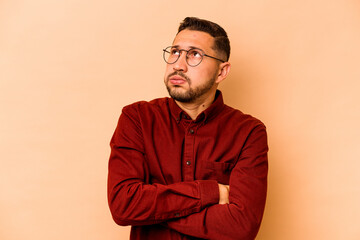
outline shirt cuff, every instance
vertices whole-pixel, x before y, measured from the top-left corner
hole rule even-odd
[[[219,188],[218,184],[216,180],[198,180],[199,186],[200,187],[201,207],[202,209],[210,205],[213,205],[218,203],[219,201]]]

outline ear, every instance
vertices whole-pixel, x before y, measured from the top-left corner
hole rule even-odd
[[[226,62],[221,64],[220,63],[218,76],[216,82],[217,83],[219,83],[226,79],[226,78],[230,71],[231,67],[231,66],[230,62]]]

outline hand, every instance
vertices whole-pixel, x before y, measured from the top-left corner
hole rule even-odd
[[[229,202],[229,185],[218,184],[219,188],[219,204],[228,204]]]

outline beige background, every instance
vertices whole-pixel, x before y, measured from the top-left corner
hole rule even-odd
[[[162,59],[162,48],[170,45],[180,21],[186,16],[197,16],[218,22],[227,30],[232,44],[232,71],[229,77],[221,86],[226,103],[261,119],[268,128],[270,152],[269,192],[263,223],[257,240],[350,239],[360,239],[360,176],[359,172],[360,164],[360,93],[360,3],[356,0],[255,0],[241,1],[233,0],[211,1],[207,0],[175,1],[110,1],[0,0],[0,221],[0,240],[128,239],[129,228],[116,226],[112,220],[107,206],[106,191],[107,163],[110,149],[108,145],[122,107],[137,100],[147,100],[168,95],[162,82],[165,64]]]

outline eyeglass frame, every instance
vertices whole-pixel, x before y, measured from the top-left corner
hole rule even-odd
[[[186,53],[186,62],[189,66],[194,67],[198,66],[202,61],[204,56],[217,60],[223,63],[227,62],[225,61],[220,59],[206,54],[205,53],[202,49],[194,47],[190,48],[189,50],[181,49],[177,48],[177,47],[178,46],[169,46],[164,49],[163,50],[163,55],[164,61],[168,64],[172,64],[176,63],[179,59],[182,51],[185,51]],[[190,51],[195,49],[198,50],[202,53],[202,57],[199,63],[195,65],[190,65],[188,62],[188,56],[187,56],[189,52]],[[166,60],[165,55],[166,52],[169,53],[171,52],[167,52],[168,47],[169,48],[175,48],[179,49],[178,50],[180,53],[177,58],[173,63],[170,63]]]

